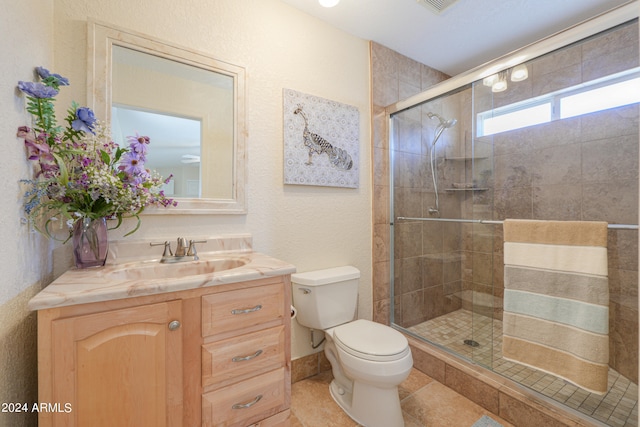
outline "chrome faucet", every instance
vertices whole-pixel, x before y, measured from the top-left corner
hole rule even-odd
[[[194,240],[189,240],[187,245],[187,239],[183,237],[179,237],[177,240],[177,245],[175,255],[171,249],[171,244],[169,241],[159,242],[151,242],[149,246],[158,246],[163,245],[164,249],[162,257],[160,261],[162,263],[171,263],[192,261],[196,261],[199,259],[195,244],[198,243],[205,243],[207,240],[202,240],[198,241]]]
[[[178,237],[180,238],[177,238],[177,247],[175,253],[175,257],[182,257],[187,255],[187,242],[186,238],[182,237]]]

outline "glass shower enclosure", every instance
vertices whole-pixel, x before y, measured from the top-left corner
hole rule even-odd
[[[502,375],[606,425],[637,426],[638,340],[638,151],[640,84],[637,19],[585,37],[577,35],[557,46],[548,43],[544,53],[519,52],[471,77],[447,80],[420,95],[399,103],[389,110],[391,233],[391,322],[401,330]],[[503,233],[502,226],[504,219],[522,219],[576,221],[604,221],[608,222],[609,315],[609,389],[605,395],[594,394],[544,372],[502,358],[502,325],[504,288]]]

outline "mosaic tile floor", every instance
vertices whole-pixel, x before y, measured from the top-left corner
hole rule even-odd
[[[484,366],[493,367],[493,371],[513,380],[571,408],[613,427],[638,427],[638,385],[630,381],[611,368],[609,370],[609,388],[607,394],[602,396],[587,392],[559,378],[513,362],[502,359],[502,321],[479,315],[463,309],[451,313],[409,328],[411,332],[449,349],[464,357]],[[463,342],[470,339],[478,343],[476,348]]]

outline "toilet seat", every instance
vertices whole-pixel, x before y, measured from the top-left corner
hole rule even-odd
[[[402,358],[409,354],[410,350],[407,339],[399,332],[385,325],[361,319],[342,325],[333,329],[332,334],[337,347],[355,357],[367,360],[383,362],[388,361],[394,361]]]

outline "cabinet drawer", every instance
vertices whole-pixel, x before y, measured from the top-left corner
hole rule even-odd
[[[253,376],[257,373],[264,372],[285,366],[284,344],[285,340],[285,327],[280,326],[206,344],[202,346],[202,376],[203,386],[207,387],[215,384],[219,387],[232,382],[236,382]]]
[[[202,425],[219,427],[242,426],[264,419],[284,409],[286,402],[284,378],[285,374],[284,367],[239,383],[207,393],[202,396]]]
[[[290,410],[286,410],[273,416],[250,425],[249,427],[290,427]]]
[[[260,325],[271,326],[284,319],[284,286],[282,282],[272,284],[232,291],[211,294],[202,297],[202,333],[203,337]]]

